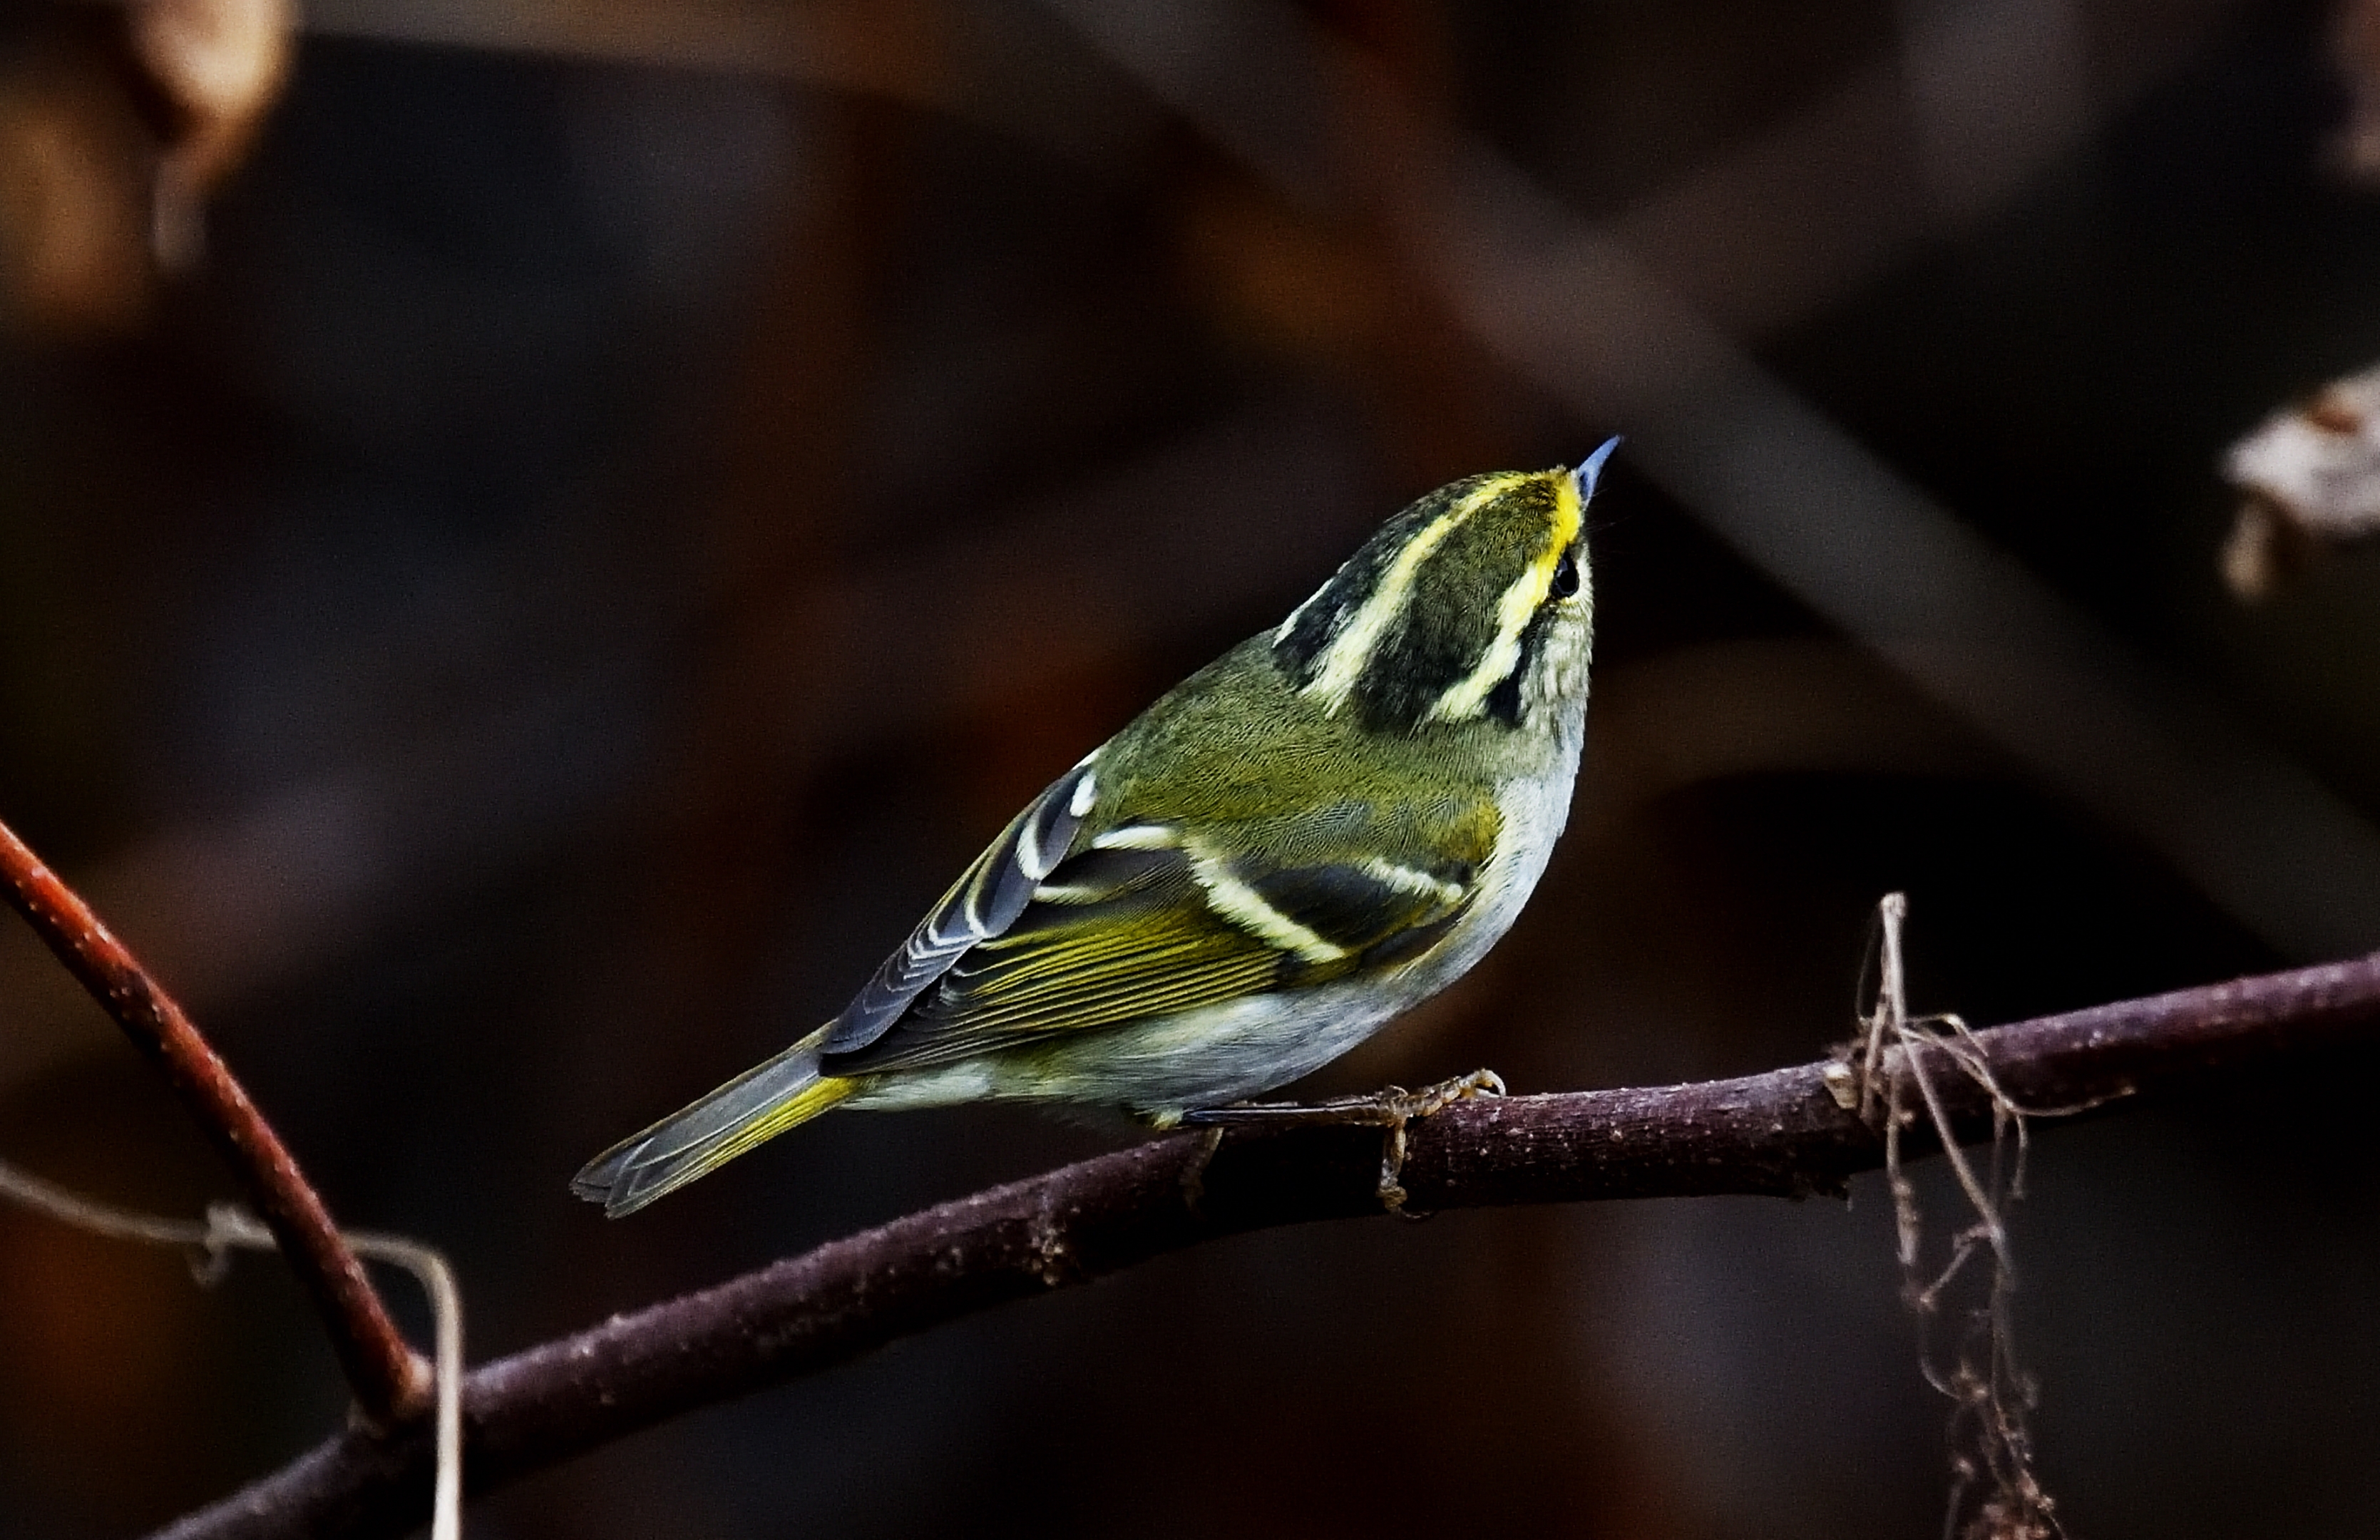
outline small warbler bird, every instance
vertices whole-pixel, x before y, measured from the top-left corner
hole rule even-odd
[[[1473,476],[1431,492],[1395,515],[1287,619],[1188,678],[1060,778],[1014,818],[838,1016],[762,1064],[594,1158],[572,1185],[615,1218],[634,1211],[771,1137],[833,1108],[910,1109],[992,1098],[1117,1107],[1154,1126],[1237,1121],[1229,1107],[1316,1071],[1463,975],[1508,930],[1544,869],[1568,813],[1584,734],[1593,624],[1583,515],[1615,439],[1574,469]],[[1402,1121],[1495,1082],[1483,1072],[1427,1097],[1382,1102],[1401,1155]]]

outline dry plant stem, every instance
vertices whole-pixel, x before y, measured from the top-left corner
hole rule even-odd
[[[111,1239],[178,1247],[188,1253],[194,1277],[204,1287],[217,1282],[234,1248],[279,1252],[276,1237],[248,1213],[231,1205],[211,1205],[204,1222],[172,1219],[96,1202],[0,1161],[0,1197],[73,1227]],[[401,1266],[415,1276],[430,1297],[435,1327],[436,1418],[435,1482],[430,1540],[461,1540],[461,1433],[460,1391],[464,1358],[461,1291],[443,1255],[407,1237],[350,1231],[345,1237],[360,1256]]]
[[[321,1314],[341,1367],[368,1417],[381,1423],[401,1420],[428,1409],[432,1377],[429,1365],[406,1343],[319,1197],[271,1126],[189,1019],[96,916],[6,826],[0,822],[0,878],[9,902],[140,1049],[152,1058],[243,1181],[261,1216]]]
[[[465,1385],[467,1473],[481,1491],[686,1411],[840,1364],[890,1340],[971,1313],[1090,1279],[1220,1235],[1310,1220],[1377,1215],[1378,1134],[1370,1129],[1310,1128],[1234,1136],[1213,1154],[1196,1208],[1184,1204],[1181,1175],[1205,1142],[1196,1133],[1161,1139],[955,1201],[480,1367]],[[1840,1191],[1850,1176],[1882,1165],[1882,1139],[1829,1092],[1823,1061],[1726,1082],[1465,1101],[1415,1127],[1403,1179],[1417,1205],[1434,1209],[1609,1198],[1747,1194],[1797,1196]],[[2002,1095],[2024,1106],[2110,1106],[2330,1045],[2380,1037],[2380,955],[2018,1023],[1962,1038],[1960,1050],[1980,1056]],[[163,1532],[169,1540],[399,1535],[422,1519],[431,1462],[426,1435],[415,1427],[383,1437],[351,1429],[271,1476]],[[1964,1138],[1990,1134],[1995,1097],[1937,1048],[1925,1049],[1947,1118]]]
[[[1942,1533],[1947,1540],[2063,1540],[2053,1499],[2034,1473],[2027,1415],[2036,1404],[2036,1388],[2019,1362],[2014,1338],[2015,1267],[2006,1215],[2022,1196],[2030,1115],[2066,1115],[2082,1109],[2021,1109],[2000,1086],[1974,1035],[1954,1015],[1911,1018],[1906,1007],[1902,934],[1909,909],[1906,895],[1893,891],[1880,901],[1881,965],[1876,1008],[1864,1018],[1866,1034],[1860,1106],[1864,1120],[1874,1122],[1876,1069],[1894,1049],[1899,1060],[1882,1092],[1886,1177],[1894,1206],[1904,1298],[1919,1324],[1921,1372],[1953,1408],[1948,1432],[1952,1484]],[[1937,1270],[1925,1263],[1923,1215],[1901,1158],[1902,1131],[1917,1122],[1904,1097],[1912,1083],[1925,1107],[1930,1128],[1944,1148],[1973,1219],[1949,1234],[1946,1258]],[[1945,1057],[1993,1106],[1989,1167],[1981,1177],[1961,1147],[1937,1081],[1935,1058]],[[1934,1328],[1980,1245],[1991,1255],[1984,1302],[1966,1304],[1953,1362],[1946,1371],[1933,1351]],[[1847,1099],[1840,1085],[1830,1085],[1840,1105]]]

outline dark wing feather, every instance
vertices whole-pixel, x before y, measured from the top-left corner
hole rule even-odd
[[[832,1053],[826,1073],[847,1075],[927,1066],[1270,990],[1311,987],[1362,966],[1410,962],[1441,939],[1470,903],[1485,847],[1474,843],[1477,819],[1444,829],[1457,848],[1406,849],[1415,865],[1392,867],[1370,856],[1273,867],[1245,855],[1225,864],[1182,847],[1090,848],[1053,867],[1034,899],[1002,935],[984,938],[953,962],[865,1050]],[[1274,916],[1307,933],[1303,948],[1286,947],[1250,918],[1250,895]],[[1293,850],[1305,843],[1293,831],[1266,843]],[[1218,890],[1237,891],[1231,902],[1218,902]]]
[[[1446,915],[1462,895],[1424,890],[1415,882],[1397,883],[1368,865],[1331,862],[1260,869],[1245,860],[1233,864],[1233,873],[1277,912],[1351,952],[1362,952]],[[1471,876],[1466,872],[1462,882],[1449,885],[1467,891]]]
[[[1018,814],[827,1028],[822,1050],[829,1054],[855,1052],[877,1041],[923,991],[934,984],[971,948],[1005,931],[1026,910],[1037,887],[1064,859],[1079,830],[1082,817],[1074,807],[1075,794],[1091,770],[1087,761],[1062,777]]]

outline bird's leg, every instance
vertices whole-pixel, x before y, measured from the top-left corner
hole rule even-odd
[[[1336,1097],[1315,1103],[1245,1103],[1186,1112],[1182,1122],[1212,1129],[1218,1137],[1225,1127],[1239,1125],[1293,1126],[1320,1124],[1374,1126],[1385,1130],[1378,1189],[1382,1205],[1390,1213],[1402,1213],[1408,1194],[1399,1180],[1407,1147],[1407,1126],[1414,1120],[1430,1117],[1459,1101],[1481,1096],[1503,1096],[1507,1088],[1497,1073],[1484,1069],[1414,1091],[1392,1085],[1376,1093]],[[1193,1170],[1202,1174],[1211,1146]]]
[[[1204,1193],[1204,1173],[1220,1146],[1226,1131],[1222,1125],[1207,1127],[1201,1134],[1196,1149],[1178,1175],[1185,1206],[1194,1216],[1200,1213]]]

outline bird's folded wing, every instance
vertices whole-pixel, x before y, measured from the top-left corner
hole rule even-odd
[[[924,990],[933,985],[972,947],[1008,929],[1031,903],[1037,885],[1064,859],[1081,826],[1090,770],[1087,759],[1059,779],[1017,815],[961,877],[844,1011],[825,1028],[824,1053],[848,1053],[876,1042]]]
[[[1344,802],[1250,829],[1193,831],[1160,822],[1123,824],[1086,841],[1035,885],[1004,929],[965,945],[861,1049],[828,1051],[827,1073],[856,1074],[933,1064],[1262,992],[1308,988],[1364,967],[1391,966],[1419,958],[1448,932],[1470,903],[1493,848],[1499,820],[1492,801],[1446,803],[1390,819]]]

